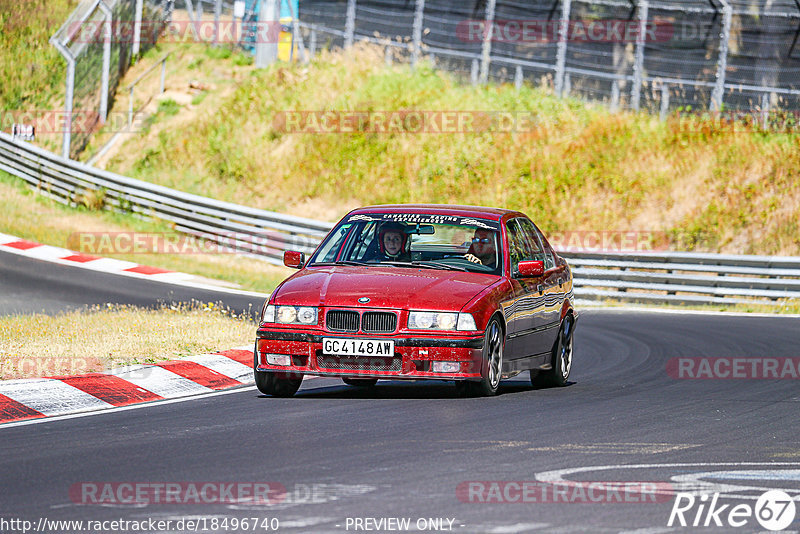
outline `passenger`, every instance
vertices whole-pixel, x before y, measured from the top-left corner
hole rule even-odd
[[[477,229],[474,234],[471,245],[468,252],[465,257],[469,262],[480,264],[495,269],[497,265],[497,253],[495,245],[495,232],[483,229]]]
[[[408,235],[405,226],[399,223],[393,222],[389,222],[381,225],[379,232],[379,246],[382,257],[382,261],[397,261],[406,262],[411,261],[411,256],[407,249],[408,245]]]

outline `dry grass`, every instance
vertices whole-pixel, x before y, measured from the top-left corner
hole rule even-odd
[[[164,307],[154,310],[123,306],[95,307],[87,310],[70,312],[55,317],[41,314],[0,317],[0,379],[28,378],[96,372],[127,364],[148,363],[222,350],[247,344],[254,338],[255,324],[213,303],[191,305]]]

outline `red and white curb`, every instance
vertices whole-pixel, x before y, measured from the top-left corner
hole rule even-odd
[[[19,421],[108,409],[134,404],[199,395],[226,389],[253,384],[253,347],[239,347],[212,354],[199,355],[147,365],[131,365],[102,372],[71,376],[0,381],[0,424]]]
[[[63,248],[37,243],[6,234],[0,233],[0,251],[2,251],[45,261],[103,272],[201,289],[206,289],[230,293],[264,297],[269,296],[261,293],[234,289],[203,282],[200,278],[193,275],[116,259],[92,256]]]

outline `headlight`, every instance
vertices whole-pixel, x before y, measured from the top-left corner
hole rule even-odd
[[[295,307],[291,306],[279,306],[277,310],[277,315],[276,315],[278,323],[289,324],[295,322],[297,317],[297,311]]]
[[[317,321],[317,312],[316,308],[308,307],[301,307],[297,309],[297,321],[302,324],[315,324]]]
[[[411,311],[409,314],[408,325],[408,329],[417,330],[476,330],[474,318],[469,314],[464,313],[446,312]]]
[[[262,318],[262,322],[270,323],[287,324],[317,325],[318,321],[318,311],[316,307],[308,307],[282,306],[268,305],[265,309]]]

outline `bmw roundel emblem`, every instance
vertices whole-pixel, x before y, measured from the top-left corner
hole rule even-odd
[[[359,304],[360,303],[365,304],[370,302],[370,298],[366,297],[362,297],[358,299]]]

